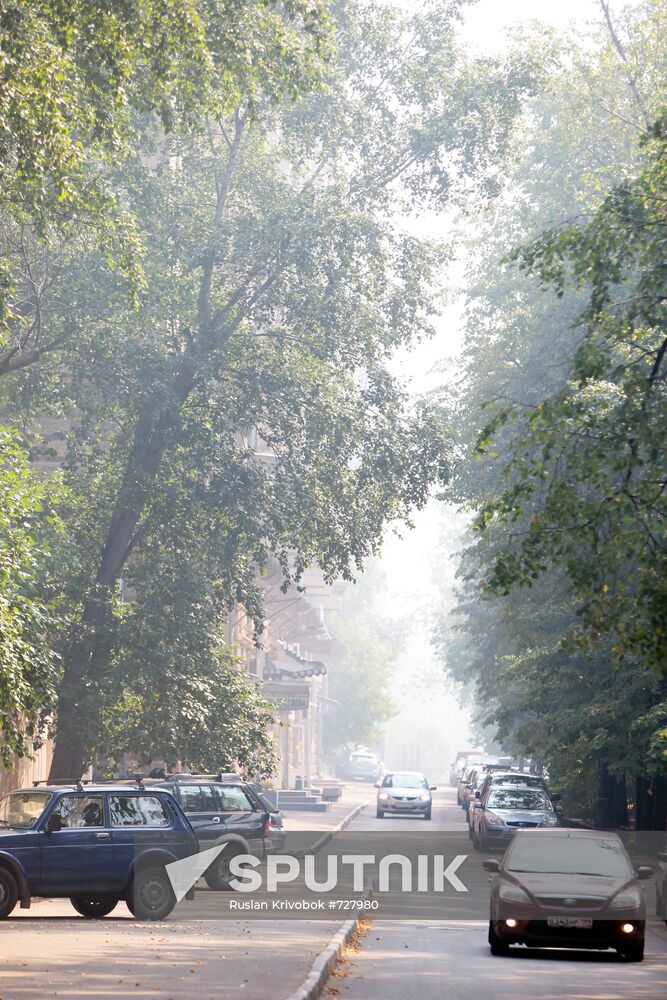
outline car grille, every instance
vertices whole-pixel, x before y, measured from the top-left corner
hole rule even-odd
[[[536,821],[507,821],[506,826],[514,828],[533,828],[539,826],[539,823]]]
[[[536,895],[537,902],[543,907],[547,909],[551,907],[574,913],[583,910],[591,910],[600,909],[606,902],[606,897],[577,897],[572,894],[568,895]]]
[[[397,796],[395,795],[391,797],[395,800],[393,801],[398,801],[413,802],[417,800],[417,796]]]

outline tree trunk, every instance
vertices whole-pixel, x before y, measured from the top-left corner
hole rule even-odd
[[[628,825],[627,796],[625,779],[618,779],[610,774],[606,763],[600,763],[598,767],[597,784],[597,799],[595,819],[596,828],[609,829]]]
[[[148,406],[137,422],[133,444],[110,521],[94,585],[86,601],[82,616],[84,635],[70,651],[58,693],[58,710],[56,722],[54,754],[49,779],[80,777],[89,762],[87,757],[90,747],[87,736],[95,732],[98,715],[96,687],[105,674],[112,647],[112,638],[106,631],[114,588],[136,540],[136,530],[145,511],[162,462],[169,434],[193,385],[192,370],[186,365],[176,380],[173,406],[160,412],[155,406]]]

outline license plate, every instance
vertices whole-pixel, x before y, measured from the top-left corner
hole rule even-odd
[[[594,920],[585,918],[552,917],[547,919],[547,925],[552,928],[577,929],[592,929]]]

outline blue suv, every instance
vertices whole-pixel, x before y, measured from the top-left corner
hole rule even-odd
[[[122,899],[137,919],[162,920],[173,910],[176,900],[165,865],[197,853],[199,846],[191,825],[172,795],[161,789],[130,785],[78,784],[64,786],[49,785],[14,791],[0,799],[0,920],[8,917],[20,899],[21,908],[29,908],[32,896],[69,898],[76,911],[87,918],[107,916]]]

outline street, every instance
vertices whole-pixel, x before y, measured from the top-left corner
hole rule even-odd
[[[487,944],[487,921],[376,921],[345,968],[346,975],[335,975],[331,982],[344,1000],[396,1000],[418,996],[420,1000],[440,1000],[445,994],[449,1000],[474,1000],[492,995],[495,1000],[513,1000],[524,997],[545,1000],[664,1000],[667,987],[667,927],[654,919],[647,924],[646,956],[642,964],[627,964],[614,953],[517,948],[507,957],[492,957]],[[370,807],[349,826],[350,831],[404,830],[417,831],[430,824],[434,830],[453,831],[465,829],[465,814],[456,804],[455,789],[444,788],[434,794],[433,820],[428,825],[421,818],[394,817],[378,820]]]

